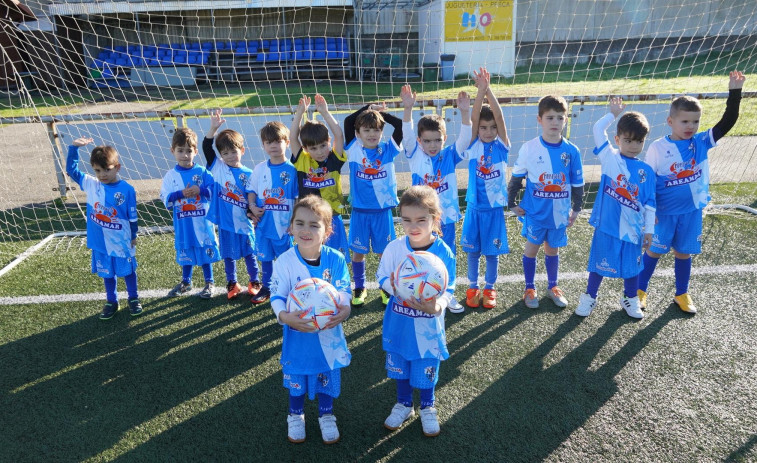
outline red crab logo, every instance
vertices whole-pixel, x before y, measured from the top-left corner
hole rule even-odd
[[[429,173],[425,174],[423,179],[423,183],[434,189],[438,189],[442,183],[442,178],[441,171],[437,169],[436,176]]]
[[[225,186],[225,196],[226,196],[237,201],[242,201],[241,195],[236,192],[237,188],[236,185],[229,181],[227,181],[224,186]]]
[[[110,208],[98,202],[93,205],[94,211],[94,217],[101,221],[109,223],[113,222],[117,215],[117,212],[115,208]]]
[[[638,196],[638,186],[629,182],[625,175],[619,174],[616,179],[611,182],[612,188],[621,196],[627,199],[631,200],[635,200]]]
[[[692,159],[689,161],[672,163],[670,167],[670,171],[672,172],[671,177],[676,178],[683,178],[691,176],[695,174],[696,160]]]
[[[539,176],[539,183],[535,184],[536,189],[548,192],[560,192],[564,190],[565,180],[565,174],[561,172],[553,174],[543,173]]]
[[[491,156],[482,155],[479,159],[477,166],[477,170],[484,174],[490,174],[491,172],[492,163]]]
[[[281,204],[284,197],[284,192],[283,188],[278,187],[276,188],[265,189],[263,195],[265,204]]]
[[[381,164],[381,160],[377,160],[372,162],[366,158],[362,158],[362,166],[364,173],[372,175],[378,174],[380,172]]]

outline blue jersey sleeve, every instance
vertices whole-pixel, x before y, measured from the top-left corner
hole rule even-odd
[[[81,186],[81,181],[85,174],[80,170],[78,166],[79,162],[79,147],[72,145],[69,148],[67,157],[66,170],[67,174],[78,184]]]

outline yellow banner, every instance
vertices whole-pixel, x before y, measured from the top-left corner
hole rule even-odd
[[[445,41],[450,42],[473,41],[505,41],[513,39],[513,19],[514,1],[447,1],[445,5]]]

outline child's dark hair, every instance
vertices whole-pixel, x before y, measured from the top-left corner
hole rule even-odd
[[[540,118],[544,113],[550,110],[560,113],[567,113],[568,109],[568,105],[565,99],[561,96],[552,95],[548,95],[541,98],[538,103],[538,114]]]
[[[626,136],[635,141],[644,141],[650,130],[649,124],[645,116],[638,112],[633,111],[625,113],[618,121],[617,126],[617,136]]]
[[[280,141],[289,141],[289,129],[282,123],[278,121],[273,121],[267,123],[260,131],[260,137],[263,142],[268,142],[268,143]]]
[[[398,210],[400,217],[404,206],[413,206],[427,209],[432,217],[433,225],[432,230],[440,236],[442,235],[441,228],[441,208],[439,198],[437,193],[434,189],[427,185],[415,185],[408,188],[402,195],[399,201]]]
[[[328,128],[322,123],[318,121],[307,121],[300,127],[300,139],[302,146],[306,148],[318,145],[329,141],[330,139]]]
[[[293,207],[292,214],[290,221],[290,230],[292,229],[297,212],[301,208],[309,209],[312,212],[323,221],[325,228],[325,240],[333,233],[332,218],[333,214],[332,209],[328,202],[319,196],[313,194],[309,194],[300,199]]]
[[[446,136],[446,124],[443,118],[435,114],[423,116],[418,123],[417,132],[419,137],[426,131],[436,131],[441,132],[442,136]]]
[[[119,165],[119,156],[117,151],[114,147],[106,145],[99,146],[96,146],[92,151],[90,157],[90,164],[93,166],[97,166],[107,170],[111,166]]]
[[[385,123],[383,116],[377,111],[368,109],[364,111],[357,116],[354,125],[355,131],[359,131],[363,127],[375,129],[383,130]]]
[[[480,111],[479,121],[491,121],[495,120],[494,114],[489,104],[483,104]]]
[[[198,138],[196,133],[192,129],[186,128],[177,128],[174,133],[171,144],[171,150],[179,146],[188,146],[192,148],[196,149],[198,145]]]
[[[244,149],[244,137],[238,132],[231,129],[226,129],[217,134],[215,138],[215,144],[218,151],[232,150],[236,149],[240,150]]]
[[[669,115],[672,117],[676,116],[679,111],[696,112],[702,112],[702,107],[698,99],[693,97],[684,95],[676,98],[672,101]]]

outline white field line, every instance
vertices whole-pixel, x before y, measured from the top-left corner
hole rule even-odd
[[[68,302],[93,301],[104,301],[105,297],[104,292],[92,293],[29,296],[5,297],[0,297],[0,306],[31,304],[46,304]],[[727,265],[696,267],[692,268],[692,275],[720,275],[742,273],[757,273],[757,264],[745,264],[743,265]],[[139,294],[141,299],[151,299],[165,297],[171,288],[156,290],[142,290]],[[589,277],[587,272],[566,272],[559,275],[560,280],[585,280]],[[497,278],[497,283],[523,283],[523,274],[515,274],[513,275],[502,275]],[[674,273],[672,268],[657,269],[654,276],[673,277]],[[458,277],[455,284],[466,287],[468,283],[467,277]],[[536,274],[536,281],[548,281],[545,273]],[[374,282],[367,282],[366,289],[378,289],[378,284]],[[223,294],[223,289],[217,287],[215,291],[216,296]],[[119,292],[119,298],[123,300],[128,296],[125,292]]]

